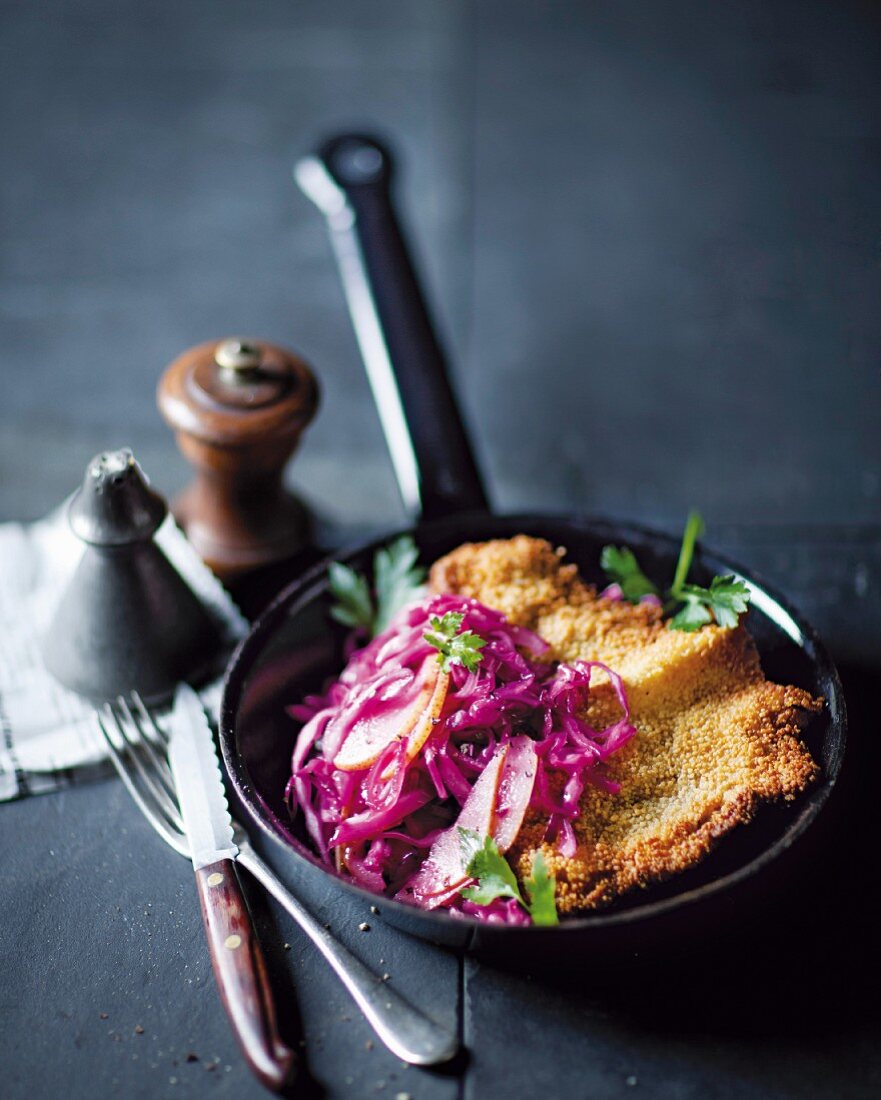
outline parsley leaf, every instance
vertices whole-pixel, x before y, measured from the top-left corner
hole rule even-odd
[[[743,581],[738,580],[732,575],[714,576],[708,589],[693,585],[683,585],[682,590],[683,597],[692,603],[698,602],[710,610],[718,625],[722,627],[733,627],[737,625],[739,615],[747,610],[750,596],[749,590]]]
[[[723,627],[733,627],[737,625],[739,615],[747,611],[750,598],[750,593],[747,585],[730,574],[714,577],[711,583],[709,591],[709,603],[718,624]]]
[[[683,607],[668,621],[668,628],[685,632],[693,632],[712,621],[712,615],[706,606],[693,594],[689,593]]]
[[[532,858],[531,876],[523,882],[530,896],[530,911],[535,925],[553,926],[559,923],[555,902],[555,876],[549,872],[543,853],[537,850]]]
[[[374,558],[374,573],[377,596],[377,611],[372,634],[379,634],[387,628],[395,614],[419,593],[426,576],[426,569],[417,565],[418,549],[410,536],[402,536],[386,547],[377,551]]]
[[[432,646],[438,650],[438,660],[444,672],[449,672],[452,664],[461,664],[469,671],[474,671],[483,658],[480,650],[488,643],[478,635],[470,631],[460,631],[465,613],[447,612],[442,617],[431,616],[429,621],[430,629],[423,634],[424,639]]]
[[[624,599],[635,604],[646,594],[657,594],[657,588],[641,570],[634,554],[628,547],[618,547],[608,545],[603,548],[601,556],[601,566],[611,580],[620,586]]]
[[[482,846],[478,846],[467,863],[466,870],[469,876],[477,880],[475,885],[461,890],[462,896],[480,905],[487,905],[499,897],[510,897],[524,904],[515,875],[507,861],[501,854],[493,838],[487,834]],[[459,828],[460,836],[469,831]]]
[[[329,612],[335,620],[353,628],[364,630],[372,637],[386,629],[397,611],[421,594],[426,573],[425,569],[417,565],[418,551],[411,537],[405,534],[374,554],[375,605],[367,579],[347,565],[335,562],[330,564],[328,572],[330,590],[336,601]]]
[[[462,866],[467,869],[475,855],[484,848],[484,843],[477,832],[460,826],[458,828],[459,844],[462,861]]]
[[[704,522],[699,512],[692,510],[688,515],[672,584],[666,592],[665,613],[676,611],[668,621],[668,628],[692,633],[713,620],[721,627],[736,627],[740,614],[747,611],[750,595],[747,584],[731,575],[713,577],[709,588],[686,583],[693,560],[697,540],[703,535],[705,528]],[[611,580],[620,585],[624,599],[636,604],[646,594],[658,594],[658,590],[643,573],[633,552],[627,547],[605,546],[601,556],[601,566]]]
[[[330,614],[337,621],[350,627],[371,630],[374,618],[373,604],[368,584],[363,576],[344,564],[332,562],[328,571],[330,589],[337,602],[332,606]]]
[[[474,856],[484,847],[484,843],[481,839],[479,834],[475,831],[460,827],[458,829],[460,850],[462,858],[463,867],[467,870]]]
[[[542,853],[537,851],[533,857],[531,875],[524,883],[530,898],[528,904],[524,899],[512,869],[499,850],[493,838],[488,834],[481,843],[478,833],[460,827],[458,831],[467,874],[476,880],[476,884],[461,891],[463,897],[479,905],[488,905],[500,897],[513,898],[528,911],[536,925],[554,925],[558,923],[554,897],[555,891],[555,877],[549,873]]]

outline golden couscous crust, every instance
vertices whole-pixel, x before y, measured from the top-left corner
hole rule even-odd
[[[537,816],[528,817],[508,857],[521,880],[529,875],[534,851],[541,849],[556,876],[558,911],[570,913],[603,907],[627,892],[657,882],[697,864],[733,827],[751,820],[762,801],[792,800],[812,783],[820,771],[799,736],[810,716],[824,704],[800,688],[773,684],[764,678],[755,644],[743,626],[726,630],[711,624],[691,634],[667,629],[658,606],[603,599],[564,558],[565,551],[541,539],[520,535],[511,539],[464,545],[437,561],[429,574],[432,590],[473,597],[544,637],[558,661],[599,660],[621,674],[638,735],[610,760],[606,774],[621,786],[615,795],[588,785],[575,826],[578,851],[568,858],[544,839],[547,821]],[[620,712],[607,677],[599,675],[587,715],[598,726],[614,721]]]

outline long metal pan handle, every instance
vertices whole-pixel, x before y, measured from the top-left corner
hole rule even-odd
[[[411,516],[433,519],[463,511],[487,509],[481,477],[449,381],[443,355],[392,203],[393,160],[387,148],[374,137],[358,134],[342,134],[323,143],[315,155],[299,160],[293,172],[300,187],[326,216],[350,312],[387,441],[404,504]]]

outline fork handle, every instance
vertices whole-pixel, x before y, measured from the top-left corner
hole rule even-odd
[[[282,883],[245,838],[237,835],[236,840],[239,846],[238,862],[246,868],[289,913],[322,954],[340,979],[380,1039],[397,1057],[410,1064],[426,1066],[438,1065],[453,1059],[458,1049],[458,1039],[411,1005],[346,949],[333,935],[328,926],[321,925]]]
[[[273,999],[264,958],[241,888],[233,862],[226,858],[196,870],[195,874],[214,973],[223,1003],[238,1042],[251,1068],[263,1084],[272,1091],[279,1091],[291,1083],[296,1069],[296,1055],[281,1039],[278,1033]]]

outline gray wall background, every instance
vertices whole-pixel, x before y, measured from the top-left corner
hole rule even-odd
[[[129,442],[162,491],[181,487],[187,471],[155,409],[154,386],[165,364],[193,343],[235,331],[291,344],[312,361],[324,384],[324,405],[290,476],[331,521],[375,525],[401,520],[397,494],[320,218],[290,181],[291,162],[329,128],[373,125],[395,138],[404,161],[402,203],[453,361],[455,378],[498,507],[597,511],[677,527],[689,504],[702,507],[712,525],[855,524],[877,520],[879,500],[879,293],[881,40],[876,9],[863,3],[765,2],[706,4],[693,0],[548,3],[524,0],[377,0],[370,2],[36,0],[0,5],[2,260],[0,264],[0,330],[4,361],[0,425],[0,518],[36,518],[71,490],[92,452]]]

